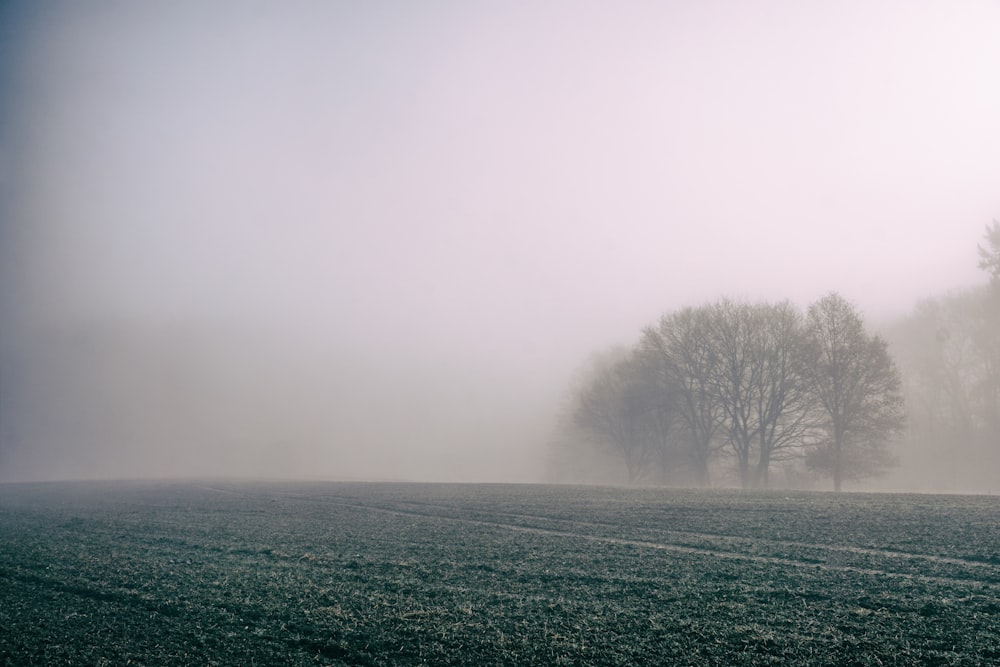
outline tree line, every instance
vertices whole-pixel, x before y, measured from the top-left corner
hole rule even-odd
[[[881,475],[896,463],[891,443],[946,451],[972,446],[995,455],[982,457],[984,465],[996,461],[1000,443],[1000,224],[993,222],[980,248],[980,266],[991,275],[990,285],[918,304],[914,314],[889,331],[893,342],[868,330],[858,309],[837,293],[828,294],[802,311],[788,302],[740,302],[727,299],[670,312],[642,331],[637,344],[596,354],[574,383],[554,440],[551,465],[568,469],[594,453],[606,458],[605,463],[622,467],[629,481],[705,486],[721,481],[748,488],[770,486],[777,467],[785,474],[828,478],[836,491],[847,481]]]
[[[894,325],[887,332],[903,372],[905,395],[910,412],[909,424],[904,436],[903,446],[927,463],[932,476],[944,487],[958,489],[971,488],[995,493],[1000,492],[1000,402],[1000,223],[995,221],[986,230],[983,244],[979,244],[980,266],[990,278],[986,284],[941,295],[918,303],[911,314]]]
[[[790,303],[745,303],[727,299],[666,314],[655,324],[644,329],[635,347],[611,351],[596,358],[575,389],[564,428],[572,432],[568,439],[604,446],[625,464],[629,481],[647,480],[708,486],[714,470],[727,466],[743,487],[767,487],[774,464],[800,458],[808,468],[830,476],[839,491],[844,480],[877,473],[892,462],[884,443],[904,426],[900,375],[882,338],[867,332],[856,308],[834,292],[817,301],[803,314]]]

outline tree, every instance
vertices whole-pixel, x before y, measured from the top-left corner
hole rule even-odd
[[[672,386],[663,384],[663,373],[658,363],[658,359],[649,355],[640,345],[633,350],[629,361],[630,391],[633,403],[636,407],[634,417],[644,423],[647,436],[647,446],[651,448],[654,461],[659,466],[660,480],[664,483],[675,482],[684,465],[683,454],[675,443],[677,414],[675,402],[677,398]]]
[[[799,453],[809,427],[810,397],[804,369],[802,317],[790,303],[740,303],[723,300],[707,306],[686,309],[662,318],[658,327],[645,330],[640,346],[647,365],[656,367],[660,385],[677,413],[677,438],[685,443],[689,462],[699,483],[708,485],[708,460],[723,447],[728,447],[734,456],[742,486],[767,486],[771,463]]]
[[[983,417],[987,424],[989,430],[993,432],[993,442],[998,442],[996,434],[1000,434],[1000,222],[994,220],[991,226],[986,227],[985,239],[988,247],[978,246],[981,260],[979,266],[990,273],[991,281],[988,292],[984,296],[974,336],[975,342],[984,366],[984,379],[977,388],[983,404]]]
[[[979,245],[978,248],[980,258],[979,267],[989,273],[995,284],[1000,281],[1000,222],[994,220],[991,225],[987,225],[984,237],[987,246]]]
[[[807,385],[801,316],[790,303],[742,303],[723,300],[709,307],[711,342],[717,362],[713,373],[715,387],[725,411],[729,445],[735,456],[742,487],[767,486],[771,463],[803,446],[810,425],[811,397]]]
[[[591,371],[577,394],[573,414],[573,422],[581,431],[596,441],[613,449],[626,466],[629,481],[634,482],[643,476],[654,461],[665,439],[662,432],[662,415],[658,413],[658,405],[644,380],[643,370],[632,351],[617,348],[597,358]]]
[[[709,332],[709,343],[713,350],[716,363],[712,369],[711,384],[719,399],[724,411],[729,446],[735,456],[741,485],[747,488],[750,484],[750,465],[751,453],[758,426],[754,420],[753,409],[754,397],[752,393],[759,380],[756,362],[757,332],[750,309],[723,300],[711,306],[706,310],[710,321]]]
[[[909,316],[896,324],[892,332],[892,345],[903,371],[904,393],[908,406],[907,445],[915,454],[927,472],[924,483],[941,490],[973,489],[994,492],[1000,490],[996,473],[1000,460],[1000,362],[1000,323],[990,305],[992,301],[991,289],[984,285],[947,294],[920,302]]]
[[[721,400],[712,385],[714,368],[716,364],[715,353],[709,343],[710,323],[705,309],[686,308],[675,313],[663,316],[657,326],[645,329],[639,347],[641,356],[654,371],[661,394],[671,406],[676,420],[675,438],[697,485],[708,486],[710,482],[709,461],[720,445],[717,435],[723,426],[724,414]]]
[[[761,304],[755,307],[758,331],[757,363],[759,367],[756,386],[753,391],[755,417],[758,426],[757,439],[758,460],[753,483],[758,486],[768,486],[771,463],[796,455],[806,443],[808,436],[814,425],[815,410],[809,385],[805,342],[802,318],[798,310],[788,302],[776,304]]]
[[[821,426],[824,436],[807,458],[807,466],[832,476],[835,490],[840,492],[843,480],[872,476],[882,472],[893,463],[886,442],[904,427],[904,415],[900,375],[889,353],[887,344],[881,337],[868,334],[856,309],[837,293],[831,293],[809,307],[806,324],[810,359],[810,387],[822,412]]]

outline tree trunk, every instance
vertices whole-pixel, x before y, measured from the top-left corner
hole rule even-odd
[[[709,444],[701,444],[689,449],[689,459],[692,465],[695,477],[699,485],[706,488],[710,486],[710,480],[708,464],[708,460]]]
[[[842,474],[842,436],[838,433],[835,438],[834,447],[834,464],[833,468],[834,488],[835,492],[841,492]]]
[[[739,463],[739,471],[741,484],[741,488],[746,489],[751,487],[751,481],[749,461],[741,455]]]
[[[641,466],[633,459],[629,452],[626,452],[626,463],[628,474],[628,480],[630,484],[635,482],[638,478],[642,470]]]
[[[696,474],[697,474],[699,484],[704,488],[707,488],[711,486],[710,474],[707,455],[699,455],[697,463],[698,465]]]
[[[769,457],[762,454],[761,459],[758,465],[757,476],[757,486],[760,488],[768,488],[769,484]]]

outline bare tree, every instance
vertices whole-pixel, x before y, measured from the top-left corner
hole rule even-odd
[[[920,460],[927,465],[927,482],[953,489],[961,482],[983,484],[982,488],[994,488],[998,479],[993,472],[1000,461],[1000,420],[998,407],[1000,388],[1000,364],[990,363],[1000,339],[1000,320],[990,327],[990,290],[986,285],[922,301],[908,317],[897,323],[893,330],[892,345],[903,371],[903,389],[909,412],[906,435],[909,446],[920,453]]]
[[[751,308],[745,304],[736,304],[726,299],[707,308],[710,335],[708,340],[713,349],[716,362],[712,369],[712,386],[723,406],[728,434],[728,443],[735,457],[741,485],[746,488],[751,485],[750,465],[753,447],[759,427],[754,415],[755,391],[761,382],[758,353],[760,333]]]
[[[634,409],[634,417],[642,422],[649,437],[647,442],[660,473],[660,482],[669,483],[677,481],[685,462],[679,444],[677,422],[676,396],[672,386],[664,383],[664,375],[660,359],[640,345],[633,351],[629,361],[629,391]]]
[[[893,462],[887,448],[887,441],[903,427],[904,417],[900,375],[888,351],[887,343],[880,337],[868,334],[856,309],[838,294],[831,293],[810,306],[807,317],[807,332],[812,356],[810,384],[823,414],[822,425],[826,435],[806,460],[809,467],[832,476],[835,490],[840,491],[844,479],[872,476],[881,472]]]
[[[770,464],[796,453],[805,445],[814,412],[806,374],[805,342],[800,315],[790,303],[740,303],[722,300],[708,308],[712,334],[710,339],[718,362],[714,370],[715,385],[725,411],[729,443],[735,457],[741,483],[744,487],[768,485]]]
[[[714,351],[709,343],[710,322],[704,309],[688,308],[675,313],[663,316],[657,327],[649,327],[644,331],[640,344],[641,356],[655,372],[660,390],[672,407],[676,423],[673,436],[681,448],[692,471],[695,483],[707,487],[710,482],[709,461],[721,444],[719,435],[723,425],[724,413],[721,400],[713,385],[713,370],[717,362]]]
[[[984,235],[985,243],[978,246],[980,258],[979,266],[991,275],[989,284],[950,293],[921,301],[909,316],[897,323],[893,330],[893,343],[903,367],[904,391],[909,409],[907,440],[912,449],[921,451],[921,461],[928,465],[928,482],[954,489],[960,484],[978,484],[983,489],[995,490],[998,480],[995,470],[1000,459],[1000,297],[1000,223],[994,221]]]
[[[1000,222],[994,220],[991,226],[987,226],[985,235],[986,247],[978,246],[981,259],[979,266],[990,273],[991,281],[988,290],[984,296],[973,334],[974,341],[983,366],[982,379],[977,388],[982,404],[981,413],[987,429],[992,435],[993,442],[998,442],[1000,433]]]
[[[634,482],[644,475],[654,461],[663,437],[659,430],[660,424],[639,364],[632,352],[624,349],[615,349],[596,359],[592,370],[577,395],[573,417],[575,425],[598,442],[612,448],[626,465],[629,481]]]
[[[979,245],[978,250],[980,258],[979,267],[989,273],[994,282],[1000,281],[1000,222],[994,220],[991,225],[987,225],[984,237],[986,245]]]
[[[756,363],[761,369],[756,375],[758,382],[752,393],[755,403],[753,407],[758,425],[758,456],[755,485],[768,487],[770,464],[799,454],[815,427],[817,413],[808,381],[807,352],[802,318],[798,310],[788,302],[756,306],[759,331],[759,344]]]

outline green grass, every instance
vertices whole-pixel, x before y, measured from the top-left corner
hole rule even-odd
[[[0,485],[0,665],[486,664],[595,665],[667,664],[714,665],[971,665],[1000,663],[1000,498],[988,497],[755,493],[538,486],[309,483],[162,483]]]

